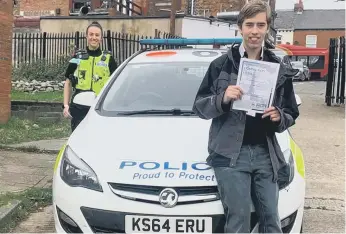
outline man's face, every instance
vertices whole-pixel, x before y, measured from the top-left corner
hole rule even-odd
[[[243,37],[243,41],[244,45],[247,49],[255,50],[256,49],[261,48],[263,42],[268,29],[268,26],[266,18],[266,13],[262,12],[264,13],[259,13],[252,18],[245,19],[243,23],[241,28],[239,28],[240,31]]]
[[[93,26],[91,26],[88,30],[87,38],[88,44],[91,48],[91,49],[95,49],[99,47],[101,41],[101,37],[102,37],[100,28]]]

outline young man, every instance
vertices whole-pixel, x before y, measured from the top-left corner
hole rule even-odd
[[[100,44],[102,40],[103,30],[101,26],[98,22],[93,22],[87,27],[86,32],[87,46],[85,51],[79,51],[70,62],[66,70],[65,76],[66,78],[64,89],[64,108],[63,113],[65,117],[72,117],[71,124],[72,133],[85,117],[89,111],[89,107],[87,107],[75,104],[72,102],[69,106],[70,96],[70,87],[72,86],[75,90],[72,99],[73,100],[74,96],[79,93],[85,91],[94,91],[97,95],[103,87],[117,67],[117,63],[109,51],[101,51]],[[83,57],[77,59],[79,56]]]
[[[259,233],[282,233],[280,218],[278,212],[278,171],[287,166],[274,132],[282,132],[294,124],[299,114],[292,83],[293,72],[283,64],[280,64],[280,70],[277,82],[273,106],[269,108],[261,115],[251,116],[242,111],[232,109],[232,103],[240,98],[243,92],[240,87],[236,86],[239,64],[242,57],[276,63],[280,63],[279,59],[270,51],[262,46],[271,21],[271,13],[268,4],[260,0],[254,0],[244,6],[239,14],[238,25],[244,41],[240,46],[233,46],[228,52],[212,62],[198,91],[194,105],[194,111],[201,119],[212,119],[208,149],[210,154],[207,160],[208,164],[214,168],[221,200],[224,207],[226,219],[224,231],[228,233],[250,233],[251,200],[253,201],[259,220]]]

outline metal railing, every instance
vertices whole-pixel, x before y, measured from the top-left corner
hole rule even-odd
[[[71,56],[77,48],[86,48],[86,41],[85,32],[80,32],[78,31],[74,33],[48,33],[44,32],[40,33],[13,33],[13,50],[12,63],[14,67],[18,67],[22,63],[30,64],[42,59],[49,64],[53,64],[60,63],[62,57]],[[109,50],[117,61],[120,64],[133,54],[142,48],[139,42],[141,39],[164,38],[179,38],[175,36],[155,30],[155,36],[153,37],[149,36],[137,35],[115,32],[109,30],[104,32],[103,39],[101,46],[101,50]]]
[[[329,107],[333,104],[345,104],[345,37],[334,38],[330,39],[329,54],[329,62],[327,82],[326,87],[326,91],[325,102]]]

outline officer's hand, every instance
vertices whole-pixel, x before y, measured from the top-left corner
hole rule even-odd
[[[281,119],[279,111],[274,107],[270,107],[265,110],[263,116],[262,114],[262,118],[265,118],[269,116],[271,121],[275,122],[279,122]]]
[[[70,115],[69,109],[69,106],[68,105],[64,107],[63,114],[65,118],[73,117]]]
[[[242,89],[238,86],[230,85],[226,90],[224,96],[223,101],[226,105],[227,104],[231,101],[234,101],[242,98],[243,93]]]

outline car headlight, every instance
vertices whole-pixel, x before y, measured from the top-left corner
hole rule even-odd
[[[73,150],[68,146],[67,146],[64,152],[62,159],[61,166],[60,175],[63,181],[70,186],[75,187],[82,187],[96,191],[103,192],[102,186],[100,184],[96,174],[92,169],[83,159],[79,158]]]
[[[295,169],[295,164],[292,152],[289,148],[288,150],[284,151],[284,154],[285,158],[288,158],[288,162],[285,163],[287,163],[284,167],[279,170],[278,175],[278,182],[279,188],[280,190],[286,187],[293,181]]]

